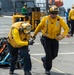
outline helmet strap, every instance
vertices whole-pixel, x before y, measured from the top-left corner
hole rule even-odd
[[[19,31],[24,33],[24,28],[21,26],[19,30]]]

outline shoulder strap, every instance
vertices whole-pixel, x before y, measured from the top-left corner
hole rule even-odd
[[[49,32],[48,31],[48,27],[49,21],[47,17],[46,24],[46,32],[45,33]],[[58,18],[56,22],[57,27],[59,24],[60,19]]]
[[[56,26],[60,25],[59,24],[60,19],[58,18],[56,22]]]
[[[47,33],[48,29],[48,25],[49,21],[47,18],[46,23],[46,32],[44,33]]]

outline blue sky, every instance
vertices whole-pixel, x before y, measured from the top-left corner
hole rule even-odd
[[[72,6],[73,3],[74,5],[74,0],[63,0],[64,4],[63,6],[67,9],[67,8],[71,8]]]
[[[72,6],[73,3],[74,5],[74,0],[63,0],[64,4],[63,7],[64,5],[65,9],[73,7]],[[38,2],[42,3],[40,2],[45,2],[45,0],[36,0],[36,2],[40,3]]]

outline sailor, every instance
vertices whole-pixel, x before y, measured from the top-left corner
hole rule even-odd
[[[44,48],[45,53],[45,57],[42,57],[41,59],[43,63],[43,65],[45,69],[45,73],[50,75],[50,71],[52,67],[52,60],[56,58],[58,56],[59,46],[59,41],[63,39],[63,37],[64,39],[67,34],[68,34],[69,28],[65,21],[61,18],[63,17],[58,16],[58,13],[59,11],[57,7],[58,6],[52,5],[49,10],[49,15],[43,17],[41,21],[36,28],[33,35],[32,34],[32,38],[35,38],[37,34],[37,33],[41,31],[42,33],[41,42]],[[64,31],[62,32],[61,33],[62,29],[61,29],[62,27]]]

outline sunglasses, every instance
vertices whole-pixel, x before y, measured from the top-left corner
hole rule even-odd
[[[50,12],[50,14],[55,15],[59,14],[57,13],[59,12]]]

